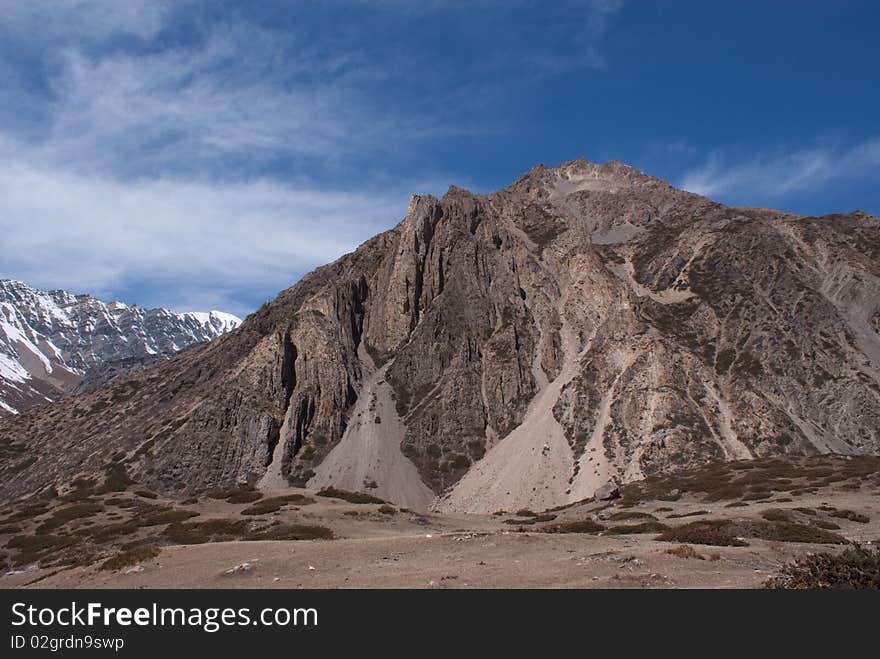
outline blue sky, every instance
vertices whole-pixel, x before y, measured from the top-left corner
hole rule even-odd
[[[0,274],[43,287],[60,287],[146,305],[183,310],[217,308],[244,315],[313,268],[340,255],[403,217],[410,193],[442,194],[451,183],[483,193],[505,186],[539,162],[552,165],[579,157],[600,162],[615,159],[728,204],[769,206],[809,215],[861,209],[880,215],[880,6],[877,2],[588,0],[567,2],[500,0],[225,2],[110,0],[0,1]]]

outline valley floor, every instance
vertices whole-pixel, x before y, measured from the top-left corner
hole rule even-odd
[[[785,564],[814,552],[840,552],[849,540],[869,547],[880,541],[880,483],[871,463],[855,469],[851,460],[824,458],[822,462],[781,467],[778,460],[765,467],[711,467],[706,472],[624,486],[623,497],[611,502],[586,502],[543,513],[527,511],[489,515],[420,514],[377,502],[360,503],[346,492],[283,491],[271,495],[232,493],[225,499],[202,498],[188,503],[145,498],[132,492],[87,495],[87,502],[53,504],[27,520],[15,506],[7,510],[0,534],[19,527],[18,533],[4,536],[6,568],[1,588],[755,588],[779,572]],[[65,549],[45,553],[43,538],[79,537],[84,544],[65,547],[75,555],[92,552],[85,560],[59,560]],[[86,510],[90,504],[95,515],[71,518],[70,510]],[[262,539],[281,537],[315,537],[332,533],[332,539]],[[107,557],[117,557],[118,565],[105,565]],[[117,539],[96,549],[106,536]],[[260,496],[265,498],[243,503],[232,502]],[[152,521],[178,519],[165,526]],[[138,509],[129,519],[123,511]]]

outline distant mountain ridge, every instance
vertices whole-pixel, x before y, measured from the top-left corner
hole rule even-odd
[[[213,339],[237,327],[242,321],[234,315],[218,311],[174,313],[165,309],[147,309],[118,302],[105,303],[89,295],[76,295],[63,290],[42,291],[16,280],[0,280],[0,414],[16,414],[36,404],[53,400],[78,387],[95,370],[109,372],[122,373],[131,365],[156,361],[196,344]]]

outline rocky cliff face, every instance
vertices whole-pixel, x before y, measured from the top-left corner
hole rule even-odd
[[[111,453],[124,452],[129,470],[156,489],[198,491],[246,480],[277,488],[288,483],[372,491],[403,505],[480,512],[527,507],[538,509],[587,497],[610,478],[633,479],[707,461],[783,454],[880,453],[880,221],[862,213],[809,219],[763,209],[727,208],[621,165],[577,161],[552,169],[539,166],[505,190],[482,197],[452,187],[443,198],[413,197],[405,220],[354,252],[312,273],[251,316],[238,331],[150,369],[0,426],[0,442],[19,446],[20,458],[2,469],[19,471],[0,488],[5,498],[99,468]]]
[[[144,309],[115,302],[106,304],[88,295],[75,295],[60,289],[44,293],[18,281],[0,280],[0,414],[15,414],[37,404],[53,400],[70,391],[105,381],[130,369],[153,363],[194,344],[206,341],[237,327],[241,321],[230,314],[219,312],[175,314],[165,309]]]

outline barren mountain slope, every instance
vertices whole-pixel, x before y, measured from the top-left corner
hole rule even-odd
[[[552,169],[539,166],[504,191],[481,197],[452,187],[442,200],[414,196],[405,220],[334,263],[317,270],[247,319],[239,330],[131,378],[0,424],[4,452],[2,496],[7,498],[100,469],[114,453],[141,480],[166,492],[197,491],[264,478],[310,486],[332,484],[337,473],[350,489],[370,489],[381,468],[364,469],[353,446],[364,445],[377,459],[398,460],[388,437],[415,466],[422,483],[398,479],[411,493],[425,486],[440,496],[439,507],[474,512],[556,505],[588,496],[609,477],[629,479],[712,460],[790,453],[880,453],[880,222],[865,214],[806,219],[768,210],[727,208],[620,165],[577,161]],[[394,401],[397,418],[383,418],[387,392]],[[404,495],[384,486],[382,496],[400,502]],[[357,401],[366,390],[376,403]],[[348,482],[361,473],[365,483]]]

